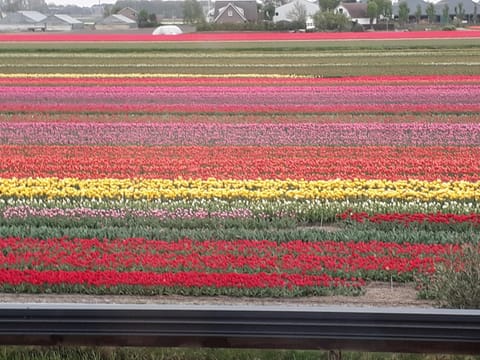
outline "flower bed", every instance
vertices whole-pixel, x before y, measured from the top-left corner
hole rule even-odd
[[[368,281],[410,282],[433,275],[438,265],[448,266],[452,255],[458,258],[464,243],[479,243],[480,175],[479,75],[351,76],[336,78],[274,74],[232,74],[227,64],[215,57],[219,74],[139,73],[133,65],[120,74],[71,73],[67,65],[63,73],[14,72],[0,76],[0,290],[12,292],[76,292],[94,294],[162,294],[256,296],[298,296],[336,294],[359,295]],[[299,36],[318,41],[318,34],[284,34],[275,40]],[[67,58],[75,62],[75,51]],[[221,41],[226,34],[210,39]],[[260,41],[264,33],[253,36]],[[235,59],[236,51],[227,58]]]
[[[248,42],[257,41],[289,41],[310,40],[314,41],[329,40],[368,40],[391,39],[440,39],[451,38],[455,39],[466,38],[476,38],[480,37],[480,31],[473,30],[471,31],[441,31],[395,32],[362,32],[340,33],[326,33],[322,32],[314,33],[281,33],[271,32],[209,33],[180,34],[175,36],[163,35],[129,34],[43,34],[5,34],[0,37],[0,41],[31,42],[117,42],[150,42],[154,41],[173,42],[183,41],[187,42],[222,41]]]

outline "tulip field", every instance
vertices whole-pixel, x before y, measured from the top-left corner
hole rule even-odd
[[[385,281],[419,286],[443,265],[461,269],[464,245],[479,246],[480,234],[480,30],[453,33],[393,33],[392,37],[376,35],[294,34],[213,35],[187,34],[177,42],[145,36],[74,36],[68,42],[59,35],[0,35],[0,285],[0,292],[153,295],[284,297],[342,294],[360,296],[371,281]]]

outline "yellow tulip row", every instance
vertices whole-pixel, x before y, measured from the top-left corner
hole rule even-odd
[[[205,180],[165,179],[85,179],[67,178],[63,179],[53,178],[12,178],[8,179],[0,179],[0,197],[31,198],[41,197],[50,199],[67,198],[104,199],[220,199],[230,200],[241,199],[253,200],[296,199],[312,200],[317,199],[333,200],[356,199],[387,199],[433,201],[461,200],[476,201],[480,200],[480,181],[475,182],[455,181],[450,182],[410,180],[398,181],[376,180],[340,180],[318,181],[286,180],[225,180],[209,179]]]
[[[75,79],[86,78],[300,78],[306,76],[274,74],[260,74],[256,73],[246,74],[193,74],[171,73],[126,73],[122,74],[118,73],[0,73],[0,78],[71,78]]]

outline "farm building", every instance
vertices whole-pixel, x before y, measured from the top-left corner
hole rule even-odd
[[[84,25],[82,22],[68,15],[64,14],[56,14],[48,17],[43,21],[46,25],[46,31],[68,31],[80,29],[83,29]]]
[[[429,3],[425,1],[421,0],[401,0],[401,1],[393,3],[392,8],[392,12],[395,18],[398,18],[399,13],[399,9],[400,3],[406,3],[407,6],[409,10],[409,17],[413,20],[415,17],[414,13],[415,14],[417,10],[418,6],[420,6],[421,11],[421,15],[422,17],[426,17],[426,10]]]
[[[16,11],[18,12],[7,13],[6,16],[0,19],[0,31],[30,31],[41,30],[45,28],[45,25],[44,21],[47,17],[43,14],[39,12],[35,11]]]
[[[139,12],[136,10],[130,7],[124,7],[116,14],[121,15],[122,15],[133,20],[137,22],[138,20],[138,16]]]
[[[447,19],[441,19],[444,10],[447,6],[450,19],[462,17],[461,21],[470,19],[473,23],[475,15],[477,17],[476,21],[479,22],[480,4],[475,2],[471,0],[441,0],[435,4],[435,11],[437,16],[443,21]]]
[[[137,22],[125,16],[119,14],[115,14],[107,17],[101,20],[95,24],[95,28],[99,30],[125,30],[134,29],[138,27]]]

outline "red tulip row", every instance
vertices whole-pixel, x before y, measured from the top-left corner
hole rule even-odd
[[[100,146],[60,146],[2,145],[0,149],[0,176],[5,178],[18,177],[37,177],[118,178],[142,177],[147,178],[183,178],[252,179],[260,178],[285,179],[327,180],[334,178],[350,179],[355,178],[396,180],[401,179],[414,178],[431,181],[436,179],[478,181],[480,172],[480,147],[294,147],[271,147],[225,146],[207,147],[185,146],[178,147]]]
[[[0,239],[0,247],[4,250],[0,254],[0,268],[17,269],[29,268],[39,270],[55,270],[59,269],[93,271],[121,271],[172,272],[185,271],[230,273],[293,273],[315,275],[326,273],[335,275],[346,274],[353,276],[387,270],[398,275],[411,276],[412,272],[433,273],[435,262],[444,261],[447,255],[460,250],[457,245],[400,244],[377,241],[365,242],[347,242],[327,241],[307,243],[302,241],[294,241],[279,243],[273,241],[243,240],[226,241],[218,240],[202,242],[186,239],[175,242],[141,239],[100,240],[96,239],[52,239],[44,240],[12,237]]]
[[[279,243],[271,241],[240,240],[230,241],[208,241],[202,242],[186,239],[175,242],[140,239],[99,240],[95,239],[51,239],[45,240],[21,238],[1,238],[0,243],[0,287],[27,285],[47,287],[60,284],[96,287],[101,286],[134,286],[244,288],[360,287],[368,280],[385,280],[392,277],[400,281],[410,281],[418,274],[432,274],[435,270],[435,264],[446,262],[450,255],[461,251],[458,245],[397,244],[377,241],[365,242],[346,242],[326,241],[309,243],[298,241]]]
[[[326,274],[316,275],[261,273],[248,274],[230,273],[208,273],[191,271],[171,273],[160,273],[140,271],[124,272],[112,270],[99,271],[81,270],[36,270],[0,269],[0,289],[14,286],[25,285],[41,286],[42,290],[57,285],[83,286],[87,288],[96,287],[110,287],[121,286],[177,288],[178,292],[183,292],[177,287],[196,288],[210,287],[215,288],[230,288],[246,290],[254,288],[274,288],[288,291],[293,288],[314,287],[326,288],[347,287],[359,287],[365,284],[362,280],[343,279],[338,277],[332,277]],[[142,288],[140,294],[146,291]]]
[[[365,212],[352,212],[348,210],[338,216],[341,220],[349,220],[361,223],[399,223],[407,226],[412,223],[426,223],[449,224],[467,223],[476,226],[480,225],[480,214],[475,213],[469,214],[432,213],[397,213],[375,214],[371,215]]]

